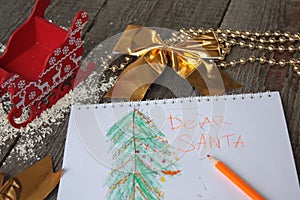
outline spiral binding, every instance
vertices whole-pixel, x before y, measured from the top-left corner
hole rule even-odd
[[[181,104],[185,103],[189,103],[217,101],[228,101],[232,100],[233,101],[238,100],[253,99],[260,98],[269,97],[273,96],[271,91],[268,91],[264,92],[251,93],[245,94],[246,93],[238,94],[234,94],[218,96],[219,95],[213,96],[194,96],[177,98],[163,99],[158,99],[141,101],[137,101],[135,102],[131,101],[125,102],[126,101],[117,102],[107,103],[92,105],[75,105],[73,106],[79,110],[83,108],[88,109],[92,108],[97,109],[101,108],[104,109],[108,107],[114,108],[127,106],[130,107],[135,108],[133,107],[138,107],[142,104],[147,106],[154,105],[160,105],[180,103]]]

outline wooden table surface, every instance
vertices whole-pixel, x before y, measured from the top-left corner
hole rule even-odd
[[[69,27],[73,18],[78,11],[84,9],[89,13],[89,21],[84,31],[85,55],[105,39],[124,30],[128,24],[168,28],[177,30],[182,27],[227,28],[258,31],[277,30],[295,32],[300,31],[300,0],[294,0],[178,0],[128,0],[124,1],[118,0],[52,0],[46,14],[46,19],[52,19],[54,24]],[[245,86],[229,93],[243,93],[264,91],[268,90],[275,91],[280,91],[298,173],[300,172],[300,80],[289,66],[284,68],[276,67],[272,68],[267,65],[261,65],[256,63],[225,70],[231,77]],[[34,4],[34,0],[0,0],[0,42],[5,44],[12,32],[26,20]],[[49,154],[53,156],[55,170],[60,169],[62,165],[64,147],[68,117],[58,126],[52,125],[53,134],[44,137],[44,145],[34,147],[40,158]],[[6,141],[6,145],[1,147],[0,164],[1,169],[9,178],[35,162],[33,159],[24,160],[14,153],[15,149],[23,133],[17,133],[18,137]],[[174,74],[170,73],[162,75],[161,79],[171,81],[176,85],[181,96],[198,95],[195,91],[183,89],[184,82]],[[173,93],[158,85],[153,85],[145,98],[164,98],[173,97]],[[230,58],[240,58],[244,51],[234,51]],[[56,199],[57,188],[50,195],[47,199]]]

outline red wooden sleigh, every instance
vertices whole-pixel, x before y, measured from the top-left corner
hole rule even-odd
[[[88,15],[85,11],[81,11],[76,15],[69,31],[67,31],[55,25],[44,19],[44,13],[47,7],[50,3],[50,0],[37,0],[31,14],[24,24],[19,27],[10,37],[7,46],[6,50],[0,58],[0,97],[9,92],[13,107],[8,114],[8,120],[14,127],[18,128],[23,127],[40,115],[45,109],[49,108],[54,104],[79,82],[74,80],[78,72],[83,80],[92,70],[92,66],[88,66],[87,70],[84,71],[79,68],[83,53],[82,30],[88,19]],[[23,119],[26,109],[29,114],[26,119]]]

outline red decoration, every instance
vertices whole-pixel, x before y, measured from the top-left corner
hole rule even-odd
[[[166,171],[165,170],[161,170],[161,171],[163,174],[173,176],[181,172],[181,170],[177,170],[173,171],[170,170]]]
[[[81,38],[81,32],[88,19],[88,15],[85,11],[81,11],[76,15],[69,31],[67,31],[55,25],[44,19],[44,13],[51,0],[37,0],[33,10],[26,22],[22,25],[10,36],[6,50],[0,58],[0,97],[9,91],[13,107],[8,115],[9,122],[16,128],[23,127],[40,115],[44,110],[52,106],[82,80],[89,75],[91,71],[95,68],[95,64],[91,63],[87,66],[87,70],[84,71],[79,68],[81,62],[83,51],[83,46]],[[30,110],[30,116],[22,122],[17,122],[17,118],[21,117],[26,107]],[[76,73],[80,73],[79,81],[75,81]]]

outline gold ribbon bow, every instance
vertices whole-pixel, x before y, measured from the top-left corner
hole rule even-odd
[[[4,179],[4,175],[0,173],[0,200],[41,200],[45,199],[58,183],[62,174],[63,170],[61,170],[57,173],[53,173],[51,157],[47,155],[47,157],[33,165],[19,174],[12,178],[7,181],[2,185]]]
[[[163,73],[168,65],[180,76],[185,79],[203,95],[221,94],[226,89],[234,89],[240,87],[241,85],[229,77],[226,73],[221,70],[216,69],[213,64],[206,59],[220,58],[220,47],[214,32],[207,33],[193,37],[182,42],[177,43],[172,46],[164,43],[157,32],[148,28],[132,25],[128,25],[126,29],[115,46],[114,52],[138,57],[137,60],[128,65],[118,78],[116,83],[104,97],[123,98],[130,100],[142,100],[151,84]],[[221,79],[221,81],[216,80]]]

